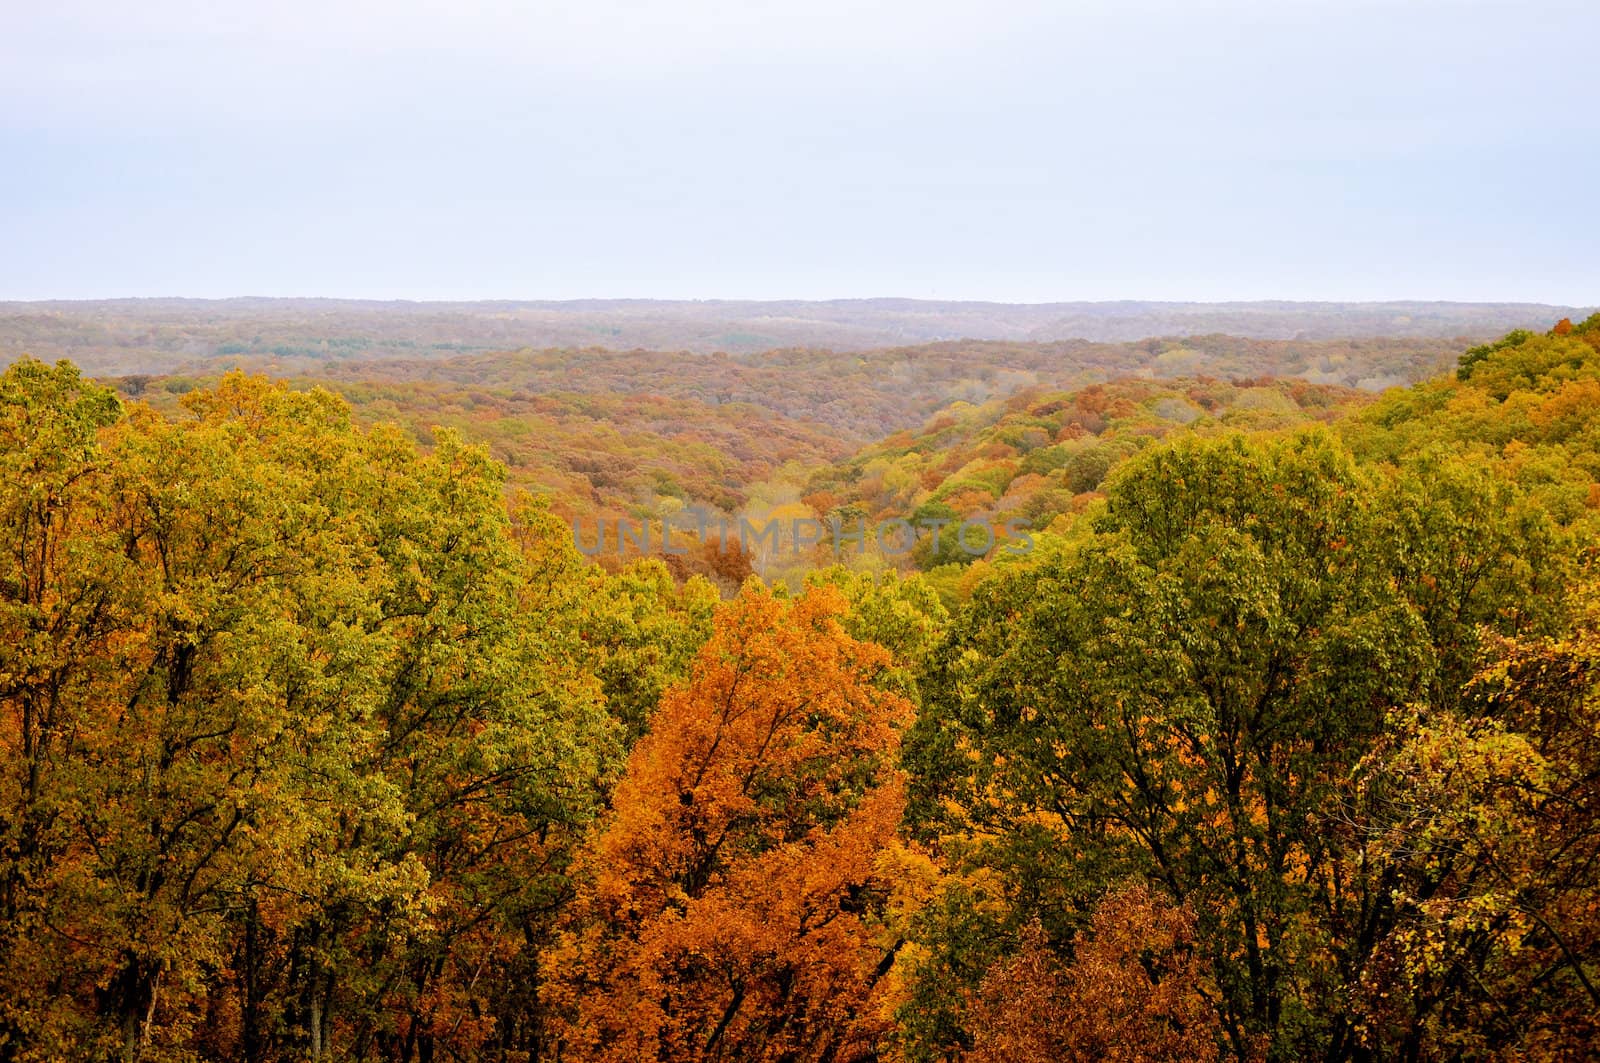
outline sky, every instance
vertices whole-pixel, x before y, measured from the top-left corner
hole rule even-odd
[[[1100,0],[1041,2],[910,0],[231,0],[14,0],[0,5],[0,299],[266,295],[425,299],[910,297],[1035,302],[1093,299],[1448,299],[1600,303],[1600,93],[1593,69],[1600,5],[1591,0]]]

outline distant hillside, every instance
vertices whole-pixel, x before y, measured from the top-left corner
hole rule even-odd
[[[1429,377],[1457,363],[1465,344],[1442,339],[1266,340],[1211,335],[1124,343],[956,341],[853,352],[801,349],[711,355],[593,348],[454,353],[414,348],[406,358],[323,358],[297,352],[223,355],[194,361],[178,374],[102,374],[123,392],[174,414],[181,396],[234,367],[339,391],[364,421],[396,421],[426,442],[434,426],[454,427],[506,465],[512,484],[548,494],[560,514],[658,516],[684,504],[703,504],[733,514],[763,496],[796,495],[815,468],[841,462],[858,448],[897,431],[922,429],[929,418],[954,404],[983,406],[1042,389],[1073,389],[1120,379],[1138,404],[1186,394],[1195,386],[1225,396],[1204,408],[1221,409],[1235,389],[1253,389],[1266,377],[1295,378],[1305,386],[1370,391]],[[1117,425],[1127,434],[1166,424],[1160,417]]]
[[[382,358],[431,358],[508,349],[564,347],[750,353],[777,348],[822,348],[847,351],[965,339],[1022,342],[1092,341],[1115,342],[1224,333],[1247,338],[1293,340],[1374,338],[1479,339],[1589,313],[1583,308],[1520,304],[1416,302],[1354,303],[1177,303],[1143,302],[1014,304],[883,299],[771,302],[611,300],[430,303],[243,298],[226,300],[141,299],[76,302],[0,303],[0,363],[26,352],[48,360],[66,356],[94,373],[167,372],[218,356],[295,357],[342,361]]]
[[[1057,516],[1078,511],[1116,466],[1174,433],[1209,435],[1227,431],[1268,431],[1337,420],[1373,402],[1371,394],[1302,380],[1124,379],[1070,391],[1032,388],[981,404],[954,403],[915,431],[901,431],[862,449],[847,461],[817,471],[806,484],[803,500],[811,515],[848,524],[863,517],[875,522],[900,517],[960,520],[975,516],[998,524],[1009,517],[1025,518],[1035,528],[1047,527]],[[972,560],[953,548],[937,556],[930,550],[918,551],[913,559],[920,566]]]

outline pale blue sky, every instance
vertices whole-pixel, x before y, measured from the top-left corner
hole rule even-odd
[[[422,298],[901,296],[1036,301],[1086,299],[1427,298],[1593,303],[1600,299],[1600,91],[1594,69],[1600,3],[1276,0],[1053,3],[833,0],[641,0],[276,2],[15,0],[0,7],[0,299],[242,294]]]

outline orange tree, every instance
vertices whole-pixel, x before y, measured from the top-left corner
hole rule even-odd
[[[892,762],[909,703],[876,684],[891,662],[886,650],[851,638],[840,624],[846,602],[832,587],[812,587],[792,602],[752,584],[722,610],[687,682],[667,692],[648,732],[633,749],[610,816],[580,858],[586,879],[559,944],[546,956],[561,1017],[554,1030],[560,1058],[580,1060],[870,1059],[886,1025],[875,1000],[895,954],[877,919],[887,889],[879,866],[899,820],[902,787]]]

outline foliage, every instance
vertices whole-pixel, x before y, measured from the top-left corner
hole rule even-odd
[[[875,928],[884,885],[877,866],[899,820],[900,786],[892,767],[897,729],[910,705],[873,685],[889,654],[847,635],[839,623],[845,604],[836,591],[817,586],[791,603],[753,586],[722,611],[686,685],[670,690],[616,791],[613,814],[584,853],[586,884],[571,909],[567,931],[546,962],[561,975],[554,993],[564,1013],[557,1032],[563,1059],[870,1059],[882,1029],[874,992],[894,956]]]
[[[186,398],[190,419],[173,423],[136,408],[115,421],[116,401],[69,369],[21,362],[5,375],[7,541],[15,546],[3,587],[4,864],[0,866],[0,966],[11,981],[0,1026],[6,1056],[47,1059],[78,1043],[141,1058],[382,1052],[397,1055],[477,1044],[514,1019],[514,981],[503,979],[560,894],[566,851],[599,802],[614,743],[597,682],[518,615],[527,573],[508,533],[499,477],[481,454],[445,436],[427,457],[393,431],[357,432],[340,402],[235,376]],[[461,990],[489,970],[479,998],[503,1014],[464,1011]],[[539,620],[557,629],[569,620],[546,611]]]
[[[1217,1059],[1220,1054],[1220,1032],[1207,998],[1206,972],[1196,953],[1192,915],[1169,905],[1140,885],[1112,891],[1095,910],[1089,928],[1074,941],[1073,959],[1064,966],[1052,955],[1045,932],[1036,923],[1027,928],[1014,955],[985,976],[976,1010],[977,1047],[964,1057],[974,1063],[1054,1063],[1061,1060],[1103,1060],[1112,1063]]]
[[[1454,373],[1371,398],[1336,385],[1394,376],[1397,347],[1190,338],[1127,344],[947,344],[844,355],[793,350],[699,362],[602,352],[442,353],[378,366],[351,341],[318,348],[341,392],[241,375],[124,379],[121,398],[69,365],[17,360],[0,379],[0,1060],[869,1060],[1586,1058],[1600,1028],[1600,316],[1472,348]],[[844,560],[692,546],[659,558],[583,556],[570,518],[687,516],[698,502],[713,516],[945,521],[1029,519],[1031,548],[953,559],[926,535],[906,563],[862,550]],[[303,343],[293,336],[217,311],[242,353]],[[1296,357],[1303,380],[1188,374]],[[192,321],[149,342],[188,342]]]

